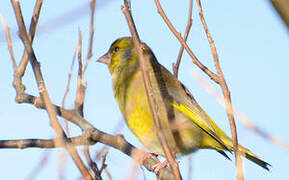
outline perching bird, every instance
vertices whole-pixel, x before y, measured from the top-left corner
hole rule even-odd
[[[160,91],[168,113],[168,117],[172,133],[176,146],[175,153],[176,157],[188,154],[199,149],[214,149],[223,155],[228,158],[224,151],[233,151],[233,145],[232,141],[213,121],[198,104],[191,94],[177,78],[158,62],[150,48],[144,44],[145,47],[144,52],[150,56],[150,60],[153,68],[149,71],[154,71],[156,79],[151,79],[152,88]],[[121,111],[129,128],[145,147],[156,154],[165,155],[159,142],[149,104],[144,85],[143,78],[137,51],[130,37],[124,37],[113,42],[108,52],[97,61],[106,64],[107,64],[112,77],[114,95],[119,105]],[[243,156],[259,165],[267,170],[270,165],[256,156],[252,152],[240,145],[239,150]],[[161,116],[159,121],[162,121]],[[174,142],[168,142],[169,144]]]

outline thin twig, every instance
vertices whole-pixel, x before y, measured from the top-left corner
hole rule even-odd
[[[102,152],[102,156],[101,163],[100,173],[104,172],[102,171],[105,170],[107,167],[106,160],[108,153],[108,152],[107,148],[104,148]]]
[[[87,146],[89,145],[85,146],[83,151],[87,161],[90,167],[90,170],[93,172],[91,172],[93,179],[98,180],[102,180],[101,173],[101,172],[98,168],[96,164],[92,159],[89,151],[89,146]]]
[[[37,0],[34,9],[33,16],[32,16],[30,25],[29,30],[29,38],[32,45],[34,38],[36,31],[36,29],[38,22],[43,0]],[[28,61],[28,55],[26,51],[24,50],[22,58],[20,62],[19,69],[19,75],[22,76],[24,75],[29,59]]]
[[[184,38],[184,39],[186,42],[188,37],[192,24],[192,12],[193,4],[193,0],[190,0],[189,12],[187,25],[186,28]],[[178,73],[180,64],[184,49],[184,48],[183,44],[180,49],[176,63],[177,64],[173,64],[173,71],[176,78],[178,78]]]
[[[278,13],[280,17],[281,17],[283,21],[287,26],[288,29],[289,27],[289,1],[287,0],[270,0],[271,3],[275,9]]]
[[[219,83],[219,79],[218,75],[213,72],[210,70],[200,62],[193,52],[189,47],[186,42],[182,37],[180,33],[176,30],[170,21],[167,17],[162,8],[158,0],[155,0],[156,5],[159,13],[164,20],[168,26],[169,28],[179,41],[186,50],[189,55],[190,55],[193,60],[194,65],[195,64],[205,73],[214,81],[218,84]]]
[[[17,67],[16,61],[14,55],[12,45],[10,34],[10,31],[2,15],[0,13],[0,19],[4,29],[5,33],[5,34],[7,41],[8,48],[12,62],[13,67],[14,71],[17,71],[18,68]]]
[[[206,23],[204,18],[201,4],[200,0],[196,0],[198,5],[199,12],[200,18],[207,36],[211,49],[211,51],[213,55],[214,61],[218,76],[219,76],[219,84],[221,87],[225,101],[226,108],[227,114],[230,124],[231,131],[235,155],[237,172],[237,179],[239,180],[243,180],[244,178],[243,171],[242,160],[240,156],[240,152],[238,146],[238,142],[236,125],[235,123],[233,109],[232,105],[230,92],[225,80],[222,70],[220,66],[219,60],[216,48],[213,40],[211,34],[210,34]]]
[[[66,98],[69,92],[70,88],[71,81],[72,75],[72,73],[76,57],[76,48],[73,54],[72,62],[70,68],[70,70],[68,74],[66,89],[62,100],[62,109],[66,108],[65,107],[65,104]],[[68,120],[65,119],[65,128],[68,136],[70,136],[70,134]]]
[[[82,72],[84,73],[88,65],[89,61],[92,56],[93,41],[94,37],[94,22],[95,6],[96,0],[92,0],[90,3],[91,16],[90,23],[90,36],[88,52],[85,62],[83,66]]]
[[[122,10],[125,16],[128,23],[129,28],[132,35],[132,39],[137,52],[140,63],[146,94],[149,104],[150,109],[155,125],[158,138],[164,152],[176,179],[179,180],[181,179],[181,175],[178,167],[178,163],[175,160],[172,151],[175,151],[176,145],[171,131],[170,131],[168,118],[167,116],[167,111],[164,104],[162,97],[160,93],[153,90],[151,82],[151,78],[156,78],[154,77],[150,77],[149,69],[153,69],[150,62],[151,54],[145,54],[144,52],[148,48],[143,44],[142,44],[140,40],[131,14],[130,7],[130,1],[126,0],[124,2],[124,6],[122,6]],[[165,117],[162,117],[162,122],[159,116],[161,114]],[[160,96],[156,102],[156,95]],[[166,135],[163,128],[167,130]],[[170,146],[168,143],[168,139],[170,139]],[[164,127],[168,125],[168,128]]]
[[[111,180],[112,180],[112,177],[110,173],[107,168],[106,159],[108,154],[108,150],[107,147],[102,147],[100,151],[95,152],[95,156],[97,160],[101,163],[101,167],[100,172],[101,173],[104,171],[106,174],[108,179]]]
[[[82,57],[82,35],[80,30],[79,29],[79,33],[78,50],[78,66],[79,64],[78,71],[77,88],[75,103],[75,110],[79,112],[79,113],[83,118],[83,110],[85,94],[86,86],[87,86],[86,83],[83,82],[83,73],[82,68],[83,70]]]

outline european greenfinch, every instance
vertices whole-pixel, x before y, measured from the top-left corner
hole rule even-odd
[[[150,48],[144,44],[145,47],[144,52],[151,57],[150,59],[153,69],[149,69],[154,72],[156,77],[161,77],[162,83],[153,78],[151,83],[152,87],[158,89],[166,94],[163,98],[164,103],[170,115],[168,117],[171,128],[166,130],[171,130],[176,144],[175,155],[177,157],[191,153],[199,149],[213,149],[228,158],[224,151],[233,151],[233,144],[231,138],[226,135],[214,122],[199,105],[191,94],[180,81],[158,62]],[[130,37],[124,37],[113,42],[108,52],[97,61],[107,65],[111,74],[114,94],[120,109],[128,126],[134,134],[141,142],[144,146],[155,154],[164,155],[162,148],[157,135],[154,121],[151,112],[146,92],[137,51]],[[243,146],[239,145],[239,150],[243,156],[269,171],[269,164],[259,158]],[[174,142],[168,142],[169,144]]]

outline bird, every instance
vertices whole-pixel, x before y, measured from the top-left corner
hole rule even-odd
[[[233,144],[232,140],[208,115],[199,105],[193,96],[183,84],[168,70],[158,62],[153,52],[148,45],[142,42],[142,49],[144,54],[149,57],[152,68],[148,68],[149,74],[155,74],[155,78],[151,78],[151,85],[152,89],[161,93],[164,108],[166,109],[169,126],[163,130],[171,132],[173,138],[168,140],[169,145],[175,143],[174,154],[176,158],[192,153],[200,149],[212,149],[230,159],[226,152],[233,152]],[[146,148],[155,154],[164,156],[164,152],[157,136],[157,129],[151,111],[146,91],[139,57],[135,46],[131,37],[123,37],[114,41],[107,52],[96,61],[107,65],[111,75],[114,95],[117,102],[128,127],[142,144]],[[249,150],[239,144],[238,149],[241,155],[267,170],[271,165],[258,157]],[[164,118],[160,117],[161,123]]]

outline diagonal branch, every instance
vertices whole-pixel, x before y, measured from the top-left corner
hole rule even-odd
[[[271,3],[275,9],[276,10],[283,21],[287,26],[288,29],[289,27],[289,1],[287,0],[270,0]]]
[[[83,72],[84,73],[88,65],[90,58],[91,60],[92,54],[93,43],[94,35],[94,20],[95,8],[96,0],[92,0],[90,3],[91,16],[90,23],[90,37],[89,42],[88,53],[82,70]]]
[[[189,47],[186,42],[182,37],[180,33],[176,30],[170,21],[167,17],[162,8],[158,0],[155,0],[156,5],[159,13],[162,17],[168,26],[169,28],[179,41],[186,50],[189,55],[190,55],[193,60],[194,65],[195,64],[205,73],[214,81],[218,84],[219,83],[219,79],[218,75],[213,72],[210,70],[200,62],[193,52]]]
[[[190,0],[190,4],[189,11],[188,20],[186,28],[184,37],[184,41],[188,41],[187,40],[192,24],[192,12],[193,4],[193,0]],[[175,75],[177,79],[178,77],[178,73],[180,64],[184,49],[184,46],[182,45],[180,50],[178,56],[176,63],[177,64],[173,64],[173,69],[174,75]]]
[[[225,101],[226,110],[230,125],[232,137],[235,156],[236,161],[237,175],[237,179],[240,180],[244,179],[243,171],[242,160],[240,157],[240,152],[238,146],[238,142],[236,124],[235,124],[233,108],[231,99],[231,95],[228,87],[223,74],[222,70],[220,66],[219,60],[217,52],[216,47],[212,38],[211,34],[210,34],[206,23],[204,18],[201,4],[200,0],[196,0],[198,5],[199,13],[201,20],[209,42],[215,65],[219,79],[219,84],[221,87]]]
[[[175,151],[176,146],[176,142],[174,140],[172,132],[170,131],[170,127],[165,126],[169,126],[169,122],[167,114],[167,109],[165,109],[164,101],[162,97],[161,92],[154,91],[152,87],[152,78],[156,78],[154,73],[152,69],[153,69],[150,58],[152,58],[153,54],[144,53],[149,50],[147,48],[140,40],[136,28],[135,24],[132,17],[130,9],[130,0],[124,0],[124,6],[122,6],[122,10],[126,18],[130,31],[132,35],[132,39],[137,51],[138,57],[140,61],[141,70],[147,98],[149,103],[150,111],[152,115],[155,125],[157,135],[160,143],[168,161],[173,172],[175,179],[180,180],[181,176],[178,166],[178,164],[175,160],[172,151]],[[160,117],[160,114],[164,116]],[[163,130],[166,129],[166,132]],[[152,72],[151,74],[150,69]]]
[[[36,28],[38,23],[40,12],[42,5],[42,1],[44,0],[37,0],[36,4],[35,5],[33,14],[30,25],[29,30],[29,38],[32,45],[34,38],[36,32]],[[19,75],[22,76],[24,75],[29,59],[28,61],[28,55],[26,51],[24,50],[22,58],[20,62],[19,69]]]

